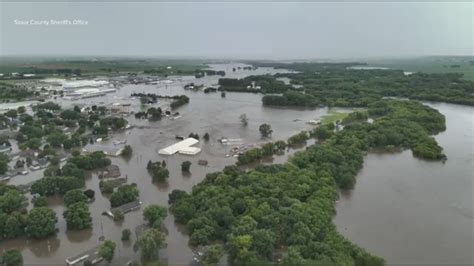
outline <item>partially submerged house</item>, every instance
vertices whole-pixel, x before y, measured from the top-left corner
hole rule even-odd
[[[71,257],[70,257],[65,260],[67,264],[67,265],[72,266],[84,261],[90,261],[93,265],[98,263],[104,259],[98,254],[99,248],[100,250],[100,245],[81,253],[78,255]]]
[[[116,165],[110,165],[106,167],[106,173],[104,174],[104,178],[113,178],[120,177],[121,175],[120,168]]]
[[[118,207],[112,208],[108,211],[106,212],[107,214],[108,215],[113,218],[114,217],[113,213],[116,211],[119,211],[125,214],[134,210],[139,209],[142,203],[141,201],[137,200],[125,204]]]
[[[88,153],[92,153],[97,151],[101,151],[102,152],[106,155],[115,157],[120,156],[124,148],[123,146],[111,146],[103,145],[93,144],[91,145],[87,145],[87,146],[83,148],[83,152]]]

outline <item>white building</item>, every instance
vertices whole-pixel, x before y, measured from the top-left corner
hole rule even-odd
[[[195,147],[191,147],[191,146],[196,144],[200,142],[199,141],[193,138],[188,138],[162,149],[159,150],[159,154],[166,155],[172,155],[178,152],[179,153],[189,155],[194,155],[200,152],[202,150],[199,148]]]

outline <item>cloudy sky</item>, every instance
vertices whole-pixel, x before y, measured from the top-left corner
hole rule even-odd
[[[0,3],[0,55],[78,55],[195,57],[263,59],[301,59],[433,55],[473,55],[473,24],[474,4],[470,2],[446,3],[356,3],[328,3],[316,2],[294,3],[269,2],[195,3],[80,3],[65,2],[59,3]],[[78,20],[87,21],[88,25],[30,25],[43,20],[70,21]],[[29,25],[18,25],[26,21]]]

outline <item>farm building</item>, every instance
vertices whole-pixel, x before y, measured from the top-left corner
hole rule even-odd
[[[178,152],[179,153],[189,155],[194,155],[200,152],[201,150],[200,148],[196,147],[192,147],[192,145],[199,143],[199,141],[193,138],[187,138],[183,140],[167,147],[159,150],[159,154],[166,155],[172,155]]]

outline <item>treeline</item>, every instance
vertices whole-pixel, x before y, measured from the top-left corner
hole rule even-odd
[[[14,100],[17,101],[25,99],[34,95],[34,92],[25,88],[15,88],[13,87],[8,85],[0,84],[0,98],[2,102],[6,102],[10,100]]]
[[[248,150],[238,155],[237,160],[237,165],[245,165],[251,163],[257,162],[265,157],[273,155],[279,152],[284,151],[286,147],[301,144],[305,142],[309,139],[309,135],[307,131],[303,131],[290,137],[286,142],[282,140],[266,143],[260,147],[256,147]]]
[[[421,73],[414,73],[406,76],[402,70],[363,70],[347,69],[341,65],[337,65],[326,68],[322,65],[315,64],[307,65],[302,70],[300,65],[288,64],[285,66],[290,69],[301,71],[300,73],[293,73],[277,74],[276,77],[286,77],[290,79],[292,84],[304,86],[305,95],[311,95],[320,101],[322,105],[329,106],[352,107],[365,107],[372,102],[377,101],[385,97],[397,97],[421,100],[455,103],[467,105],[474,105],[474,82],[462,79],[462,74],[456,73],[429,74]],[[302,102],[298,105],[305,106],[305,102]]]
[[[195,78],[200,78],[206,76],[211,76],[215,75],[224,76],[226,75],[225,71],[207,70],[196,70]]]
[[[283,81],[277,80],[274,76],[270,75],[252,75],[254,76],[249,76],[242,79],[223,78],[219,79],[220,91],[246,92],[272,93],[281,93],[293,89],[291,85],[286,85]]]
[[[289,91],[279,95],[266,95],[262,97],[262,101],[263,105],[270,106],[294,106],[315,107],[321,105],[321,102],[317,98],[312,95],[294,91]]]
[[[288,69],[300,72],[310,72],[314,73],[316,72],[335,71],[344,70],[349,67],[356,66],[365,66],[368,64],[361,62],[352,62],[330,63],[295,63],[287,64],[289,63],[271,62],[267,62],[255,61],[253,62],[248,62],[253,65],[259,67],[271,67],[279,69]]]
[[[363,155],[372,149],[382,149],[390,151],[397,149],[411,149],[414,156],[424,159],[433,160],[443,160],[447,157],[442,153],[442,149],[430,134],[435,134],[445,130],[445,117],[436,110],[416,102],[408,101],[383,100],[369,105],[368,112],[374,119],[373,124],[367,123],[364,119],[346,125],[343,130],[335,133],[333,124],[320,126],[314,130],[314,135],[321,140],[325,140],[322,144],[309,147],[305,152],[297,152],[291,162],[302,168],[319,165],[335,165],[325,170],[330,171],[339,187],[346,189],[352,187],[355,183],[355,176],[362,165]]]
[[[189,99],[190,98],[185,95],[177,95],[171,96],[163,95],[159,95],[152,93],[135,93],[135,92],[131,94],[131,97],[140,97],[140,99],[150,99],[152,103],[156,103],[158,98],[167,99],[173,99],[173,100],[170,105],[171,108],[174,109],[179,107],[185,104],[189,103]],[[147,101],[141,102],[144,103],[148,103],[148,100]]]
[[[285,149],[287,145],[284,141],[275,141],[277,142],[272,142],[266,143],[264,144],[260,147],[253,148],[246,151],[239,155],[237,159],[237,165],[243,165],[258,161],[259,160],[267,156],[270,156]]]
[[[172,98],[175,100],[170,104],[171,109],[175,109],[179,107],[188,103],[189,103],[189,97],[188,97],[185,95],[181,95],[176,98]]]
[[[170,194],[169,199],[176,221],[186,225],[189,231],[191,245],[207,245],[222,240],[233,264],[262,264],[273,259],[274,251],[286,247],[281,259],[282,265],[383,265],[383,260],[371,255],[348,241],[337,232],[332,220],[335,211],[334,206],[337,195],[337,187],[345,189],[354,186],[356,173],[362,168],[364,154],[373,148],[386,147],[391,145],[403,148],[412,148],[414,152],[420,146],[428,155],[439,147],[429,135],[445,129],[444,116],[434,109],[412,101],[383,100],[370,105],[366,114],[375,119],[372,124],[365,121],[365,113],[354,115],[342,130],[336,131],[333,123],[319,127],[330,132],[321,142],[295,154],[289,162],[282,165],[258,166],[253,170],[243,171],[236,166],[228,166],[221,172],[208,174],[203,182],[195,186],[191,194],[176,189]],[[293,142],[303,141],[306,137],[296,135]],[[436,158],[443,157],[441,151],[436,151]],[[268,153],[273,150],[269,144]]]

